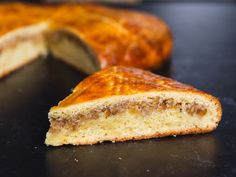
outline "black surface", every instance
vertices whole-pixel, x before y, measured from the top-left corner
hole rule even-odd
[[[70,93],[71,89],[86,76],[82,73],[52,58],[35,62],[14,73],[0,81],[0,177],[66,177],[72,177],[76,176],[83,177],[142,177],[146,176],[181,177],[187,177],[191,176],[198,177],[236,177],[236,137],[235,133],[236,125],[236,48],[236,4],[210,3],[203,4],[193,3],[162,3],[156,4],[152,3],[136,7],[159,15],[165,19],[172,29],[175,41],[175,46],[172,61],[161,73],[178,80],[195,86],[219,97],[223,106],[223,117],[217,130],[211,134],[182,136],[131,142],[119,143],[115,144],[107,143],[91,146],[74,146],[48,147],[44,145],[44,138],[49,125],[47,114],[49,108]]]

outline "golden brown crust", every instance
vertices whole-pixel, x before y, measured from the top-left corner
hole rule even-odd
[[[197,92],[201,94],[206,94],[203,92],[199,91],[191,86],[184,84],[178,82],[171,79],[154,74],[150,72],[135,68],[131,68],[119,66],[114,66],[116,67],[111,67],[98,72],[91,76],[90,76],[77,85],[73,91],[73,93],[64,100],[59,103],[59,107],[62,107],[83,102],[94,100],[111,96],[120,95],[128,95],[146,92],[149,91],[169,91],[192,92]]]
[[[93,6],[84,4],[83,7],[86,11],[91,12],[95,12],[98,14],[111,18],[120,24],[132,33],[136,34],[156,50],[156,57],[159,57],[163,59],[168,59],[169,56],[171,52],[172,46],[172,37],[169,29],[167,25],[165,25],[164,21],[159,18],[143,12],[143,13],[138,12],[133,10],[128,10],[130,11],[120,9],[119,11],[109,8],[105,8],[101,6]]]
[[[120,65],[137,67],[146,69],[150,69],[161,65],[165,59],[169,57],[172,47],[172,40],[170,32],[166,24],[158,18],[150,15],[139,12],[113,9],[94,5],[74,5],[65,4],[54,6],[40,6],[15,3],[16,4],[6,4],[0,5],[0,36],[1,36],[13,30],[45,21],[49,22],[52,28],[66,29],[73,32],[78,35],[88,43],[95,51],[101,63],[101,67],[104,68],[115,65]]]
[[[0,32],[0,36],[2,36],[7,33],[22,27],[24,27],[38,23],[50,19],[48,18],[52,13],[52,8],[49,6],[42,7],[28,4],[14,3],[6,3],[0,5],[0,27],[1,25]]]

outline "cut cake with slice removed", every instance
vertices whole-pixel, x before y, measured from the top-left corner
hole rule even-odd
[[[63,3],[55,5],[43,4],[42,5],[19,3],[4,3],[0,5],[0,78],[1,78],[35,60],[41,56],[46,56],[50,53],[56,58],[65,62],[88,74],[92,74],[98,70],[118,65],[136,67],[150,70],[156,68],[160,68],[163,63],[168,59],[171,54],[173,42],[171,33],[167,24],[161,19],[153,15],[143,12],[131,10],[125,10],[92,4],[77,4]]]
[[[72,94],[59,103],[58,106],[52,107],[49,113],[50,127],[45,142],[48,145],[58,146],[65,144],[81,145],[92,144],[105,141],[110,141],[114,142],[119,141],[144,139],[174,135],[190,134],[210,132],[216,128],[221,118],[222,111],[220,103],[217,98],[192,87],[164,77],[139,69],[117,66],[102,70],[90,76],[75,87]]]

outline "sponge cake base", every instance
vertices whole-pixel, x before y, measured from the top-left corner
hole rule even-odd
[[[219,102],[215,102],[214,98],[210,96],[208,97],[197,95],[193,93],[169,92],[168,93],[164,92],[154,93],[150,92],[145,94],[138,94],[130,96],[125,96],[113,97],[92,102],[82,104],[79,106],[72,106],[59,109],[52,109],[49,114],[51,125],[45,142],[46,144],[56,146],[64,144],[82,145],[87,144],[94,144],[98,142],[109,141],[120,141],[142,139],[175,135],[199,133],[203,133],[211,131],[215,129],[221,117],[221,112]],[[103,108],[108,107],[109,113]],[[128,105],[123,104],[128,101]],[[172,100],[172,102],[168,102],[168,100]],[[91,116],[92,113],[96,116]]]

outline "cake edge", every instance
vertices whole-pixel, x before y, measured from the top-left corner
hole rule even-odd
[[[202,101],[206,101],[211,104],[212,108],[210,109],[215,109],[215,117],[213,117],[213,122],[212,126],[205,128],[201,128],[197,127],[183,130],[173,131],[168,132],[151,134],[147,135],[135,136],[131,137],[117,138],[106,140],[104,141],[120,142],[128,140],[138,140],[145,139],[162,137],[174,135],[180,135],[204,133],[210,132],[216,129],[221,119],[222,113],[222,109],[220,101],[215,97],[209,94],[202,92],[190,92],[188,91],[187,93],[182,91],[172,91],[171,92],[175,94],[183,94],[183,96],[194,96],[198,97]],[[74,144],[72,143],[63,143],[55,144],[51,142],[48,140],[50,129],[46,136],[45,144],[48,145],[57,146],[65,144],[82,145],[90,145],[95,144],[100,142],[100,140],[91,141],[80,143],[82,142],[78,142]],[[99,102],[100,101],[108,100],[112,98],[110,97],[108,98],[104,98],[99,100],[92,101],[88,103],[81,103],[85,105],[85,107],[90,106]],[[58,108],[54,108],[50,110],[49,115],[49,121],[51,115],[54,111],[58,111]],[[119,100],[119,97],[128,97],[126,96],[114,96],[112,97],[117,97]],[[170,91],[160,91],[161,92],[169,93]],[[152,94],[153,92],[148,92],[144,94]],[[69,107],[61,108],[63,109],[67,109],[71,107],[70,105]],[[136,96],[140,94],[136,94],[134,95],[127,95],[130,96]],[[145,93],[140,93],[142,95]],[[154,93],[158,93],[156,92],[154,92]],[[76,107],[78,106],[73,106]]]

